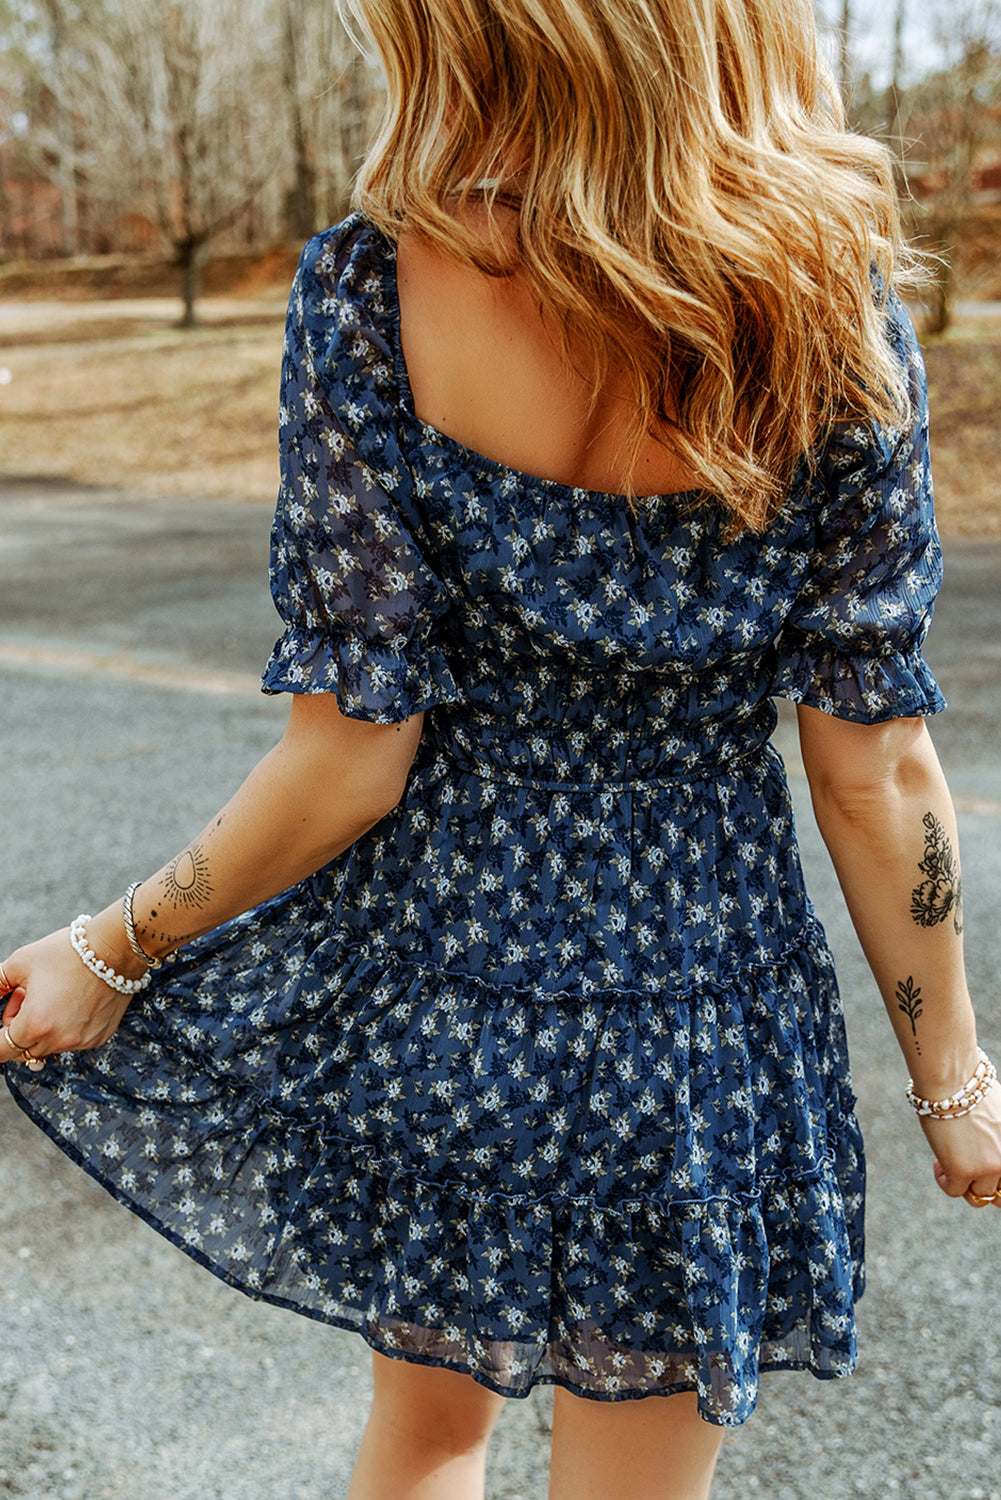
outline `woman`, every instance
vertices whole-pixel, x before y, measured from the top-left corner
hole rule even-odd
[[[793,698],[817,816],[901,1047],[941,1188],[975,1206],[1001,1202],[1001,1088],[978,1046],[963,970],[957,825],[924,721],[944,704],[920,651],[939,581],[921,356],[895,285],[907,270],[885,153],[848,133],[803,0],[363,0],[390,82],[387,122],[361,176],[358,212],[305,247],[289,305],[281,412],[282,484],[273,537],[273,594],[288,627],[265,671],[265,690],[293,693],[288,731],[206,829],[166,867],[102,910],[5,957],[2,1059],[17,1100],[65,1150],[190,1254],[247,1292],[359,1331],[374,1348],[375,1396],[349,1498],[481,1496],[488,1435],[504,1399],[555,1382],[550,1500],[706,1496],[723,1428],[748,1418],[764,1366],[846,1376],[855,1363],[854,1303],[862,1288],[863,1161],[831,955],[803,888],[770,698]]]

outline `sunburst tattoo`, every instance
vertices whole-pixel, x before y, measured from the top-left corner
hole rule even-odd
[[[164,897],[177,908],[182,906],[191,909],[201,908],[212,893],[213,888],[209,875],[208,859],[202,846],[196,841],[175,858],[167,868],[163,882]]]

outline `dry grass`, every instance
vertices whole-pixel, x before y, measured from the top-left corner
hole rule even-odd
[[[81,318],[79,308],[32,309],[28,327],[8,336],[0,362],[11,371],[10,383],[0,388],[0,473],[53,477],[156,494],[262,500],[273,498],[277,485],[277,417],[283,321],[279,303],[261,307],[218,304],[206,310],[213,320],[197,330],[181,331],[162,320],[174,314],[173,304],[163,304],[161,317],[136,315],[133,304],[105,304],[106,316]]]
[[[170,326],[176,304],[166,301],[31,305],[0,313],[0,365],[10,369],[10,382],[0,386],[0,474],[47,476],[156,494],[271,500],[277,484],[276,426],[282,331],[282,298],[273,296],[266,301],[205,300],[205,327],[187,333]],[[943,535],[1001,535],[1001,423],[1001,316],[960,322],[947,338],[926,349],[932,405],[932,437],[938,511]]]

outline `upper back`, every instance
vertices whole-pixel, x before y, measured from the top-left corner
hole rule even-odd
[[[492,277],[451,259],[404,229],[398,238],[397,267],[401,339],[417,415],[429,425],[476,452],[529,474],[594,491],[625,493],[628,425],[632,414],[624,371],[610,371],[590,411],[591,379],[584,351],[576,351],[571,365],[563,357],[558,334],[522,276]],[[641,452],[633,483],[635,494],[666,494],[693,488],[693,477],[663,444],[650,437]]]

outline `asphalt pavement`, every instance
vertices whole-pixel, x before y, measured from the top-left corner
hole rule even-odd
[[[0,951],[96,908],[182,847],[282,732],[287,704],[258,694],[258,673],[279,630],[265,583],[270,508],[250,503],[165,502],[55,484],[0,482],[0,810],[4,871],[0,887]],[[113,1201],[29,1124],[2,1091],[0,1112],[0,1494],[50,1500],[338,1500],[344,1496],[370,1393],[370,1356],[361,1338],[249,1300],[211,1277]],[[725,1439],[713,1500],[762,1495],[774,1500],[1001,1500],[1001,1215],[949,1202],[933,1184],[930,1155],[902,1095],[902,1062],[845,914],[809,808],[788,714],[777,734],[789,762],[808,882],[838,959],[869,1159],[868,1289],[859,1309],[861,1360],[851,1380],[822,1383],[803,1373],[765,1374],[756,1416]],[[951,706],[931,727],[957,801],[964,866],[969,967],[985,1047],[1001,1060],[1001,923],[1001,542],[964,541],[946,547],[946,582],[927,650]],[[540,1387],[528,1399],[507,1401],[491,1445],[489,1500],[544,1500],[552,1390]]]

